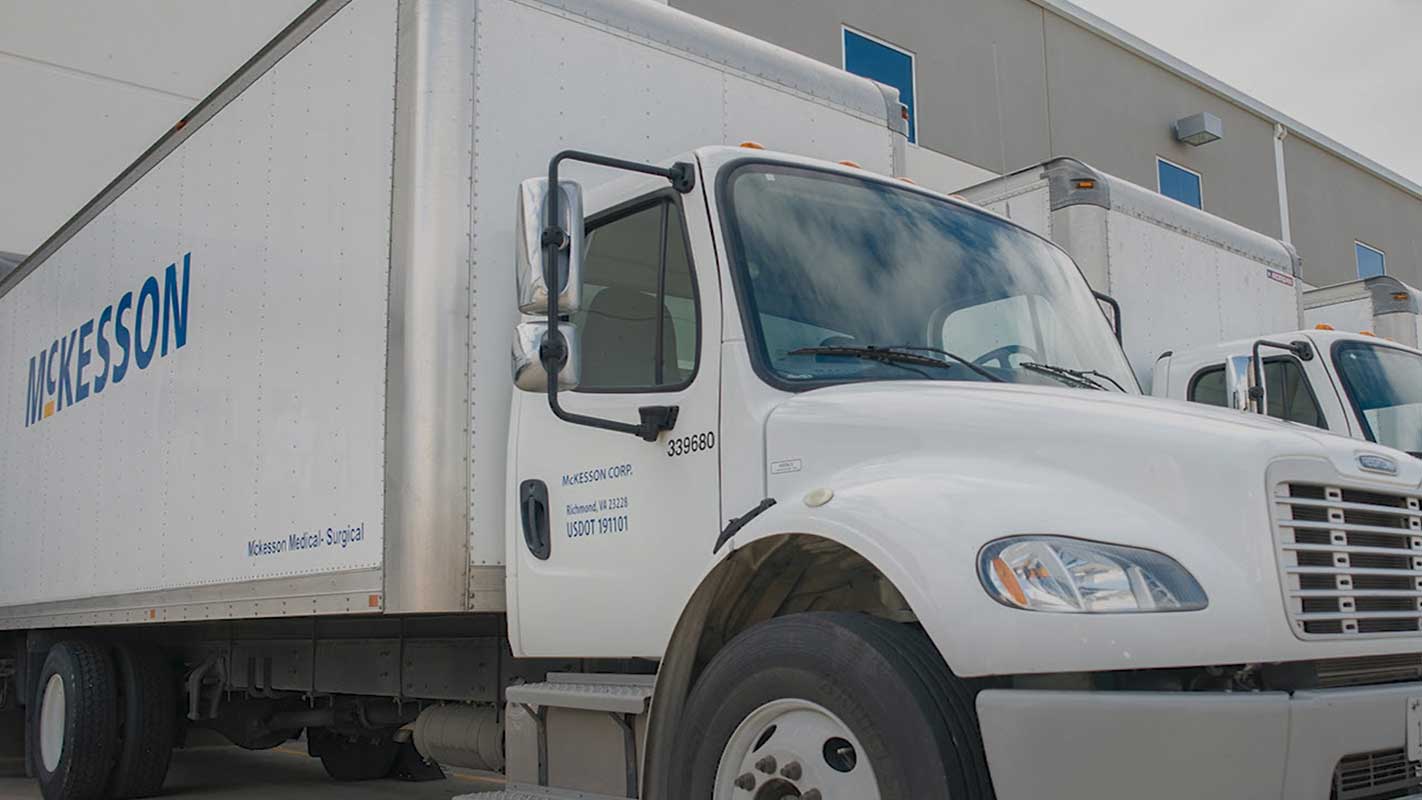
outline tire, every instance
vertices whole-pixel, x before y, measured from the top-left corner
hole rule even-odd
[[[49,651],[36,683],[35,712],[30,715],[30,736],[32,740],[32,766],[45,800],[97,800],[108,797],[106,789],[116,754],[117,706],[114,667],[107,649],[91,642],[65,641],[54,645]]]
[[[114,649],[120,707],[118,737],[118,756],[109,787],[110,795],[117,800],[154,796],[161,790],[168,770],[175,739],[177,714],[174,678],[170,667],[158,648],[134,644],[119,644]]]
[[[904,800],[991,800],[993,794],[976,717],[973,691],[951,672],[926,637],[918,628],[853,613],[804,613],[774,619],[741,633],[713,658],[691,692],[671,762],[683,766],[673,778],[671,796],[693,800],[769,796]]]
[[[331,732],[323,729],[309,729],[308,734],[308,748],[311,755],[319,757],[329,777],[337,781],[347,782],[375,780],[387,777],[394,771],[401,744],[394,739],[393,732],[376,732],[353,737]]]

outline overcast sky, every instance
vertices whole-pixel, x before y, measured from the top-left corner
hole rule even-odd
[[[1422,183],[1422,0],[1073,0],[1076,4],[1151,43],[1416,182]]]

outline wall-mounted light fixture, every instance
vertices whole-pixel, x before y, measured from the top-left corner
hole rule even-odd
[[[1177,120],[1174,124],[1176,140],[1192,146],[1200,146],[1220,139],[1224,136],[1223,124],[1220,118],[1208,112],[1202,112]]]

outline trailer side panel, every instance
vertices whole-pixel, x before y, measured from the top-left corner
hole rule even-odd
[[[164,619],[229,600],[228,616],[377,608],[382,558],[383,449],[395,26],[393,5],[356,2],[340,10],[109,204],[0,299],[0,430],[0,626],[16,627],[79,612],[98,622]]]

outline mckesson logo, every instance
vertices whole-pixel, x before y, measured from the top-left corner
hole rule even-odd
[[[115,304],[104,307],[95,317],[83,323],[29,359],[25,415],[26,428],[123,381],[131,367],[144,370],[158,357],[185,346],[188,320],[190,253],[183,255],[180,277],[176,263],[168,265],[162,274],[161,287],[158,276],[148,276],[137,292],[125,292]]]

